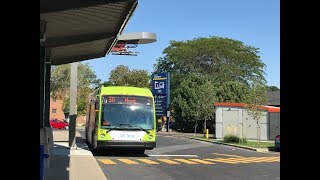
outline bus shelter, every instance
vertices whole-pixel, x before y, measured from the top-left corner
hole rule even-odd
[[[40,0],[40,145],[44,146],[44,152],[50,156],[53,144],[52,131],[49,125],[50,82],[50,75],[51,65],[57,65],[82,61],[106,56],[117,42],[117,39],[124,29],[128,21],[133,14],[138,4],[138,0]]]

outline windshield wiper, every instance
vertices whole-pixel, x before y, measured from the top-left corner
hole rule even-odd
[[[135,124],[126,123],[122,123],[112,128],[108,129],[109,131],[113,130],[120,129],[120,127],[124,126],[131,127],[135,127],[133,128],[137,129],[147,132],[148,134],[151,133],[147,130],[139,126],[133,125]]]
[[[126,125],[130,125],[131,124],[122,123],[124,124],[120,124],[112,128],[108,128],[108,132],[112,130],[122,129],[119,127]],[[109,124],[108,126],[110,126]],[[125,128],[121,128],[123,129]]]
[[[134,127],[146,132],[148,135],[150,132],[148,130],[143,128],[139,126],[134,125],[130,124],[133,125],[130,127]]]

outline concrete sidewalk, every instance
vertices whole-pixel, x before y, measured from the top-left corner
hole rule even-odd
[[[107,179],[101,169],[91,152],[88,148],[84,138],[77,132],[76,135],[76,141],[77,149],[69,149],[68,142],[69,135],[68,131],[60,131],[58,130],[53,132],[54,146],[53,150],[53,154],[51,155],[49,168],[44,168],[44,180],[87,180],[91,179],[98,180],[105,180]]]

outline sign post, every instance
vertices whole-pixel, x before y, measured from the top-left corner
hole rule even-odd
[[[152,76],[152,92],[154,97],[156,113],[157,116],[165,116],[167,117],[166,126],[166,130],[168,133],[170,126],[169,128],[170,118],[170,111],[169,107],[170,103],[170,76],[169,72],[163,72],[159,73],[154,73]]]

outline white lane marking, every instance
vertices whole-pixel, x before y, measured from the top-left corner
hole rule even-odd
[[[154,157],[198,157],[200,156],[194,155],[149,155],[147,156]]]

